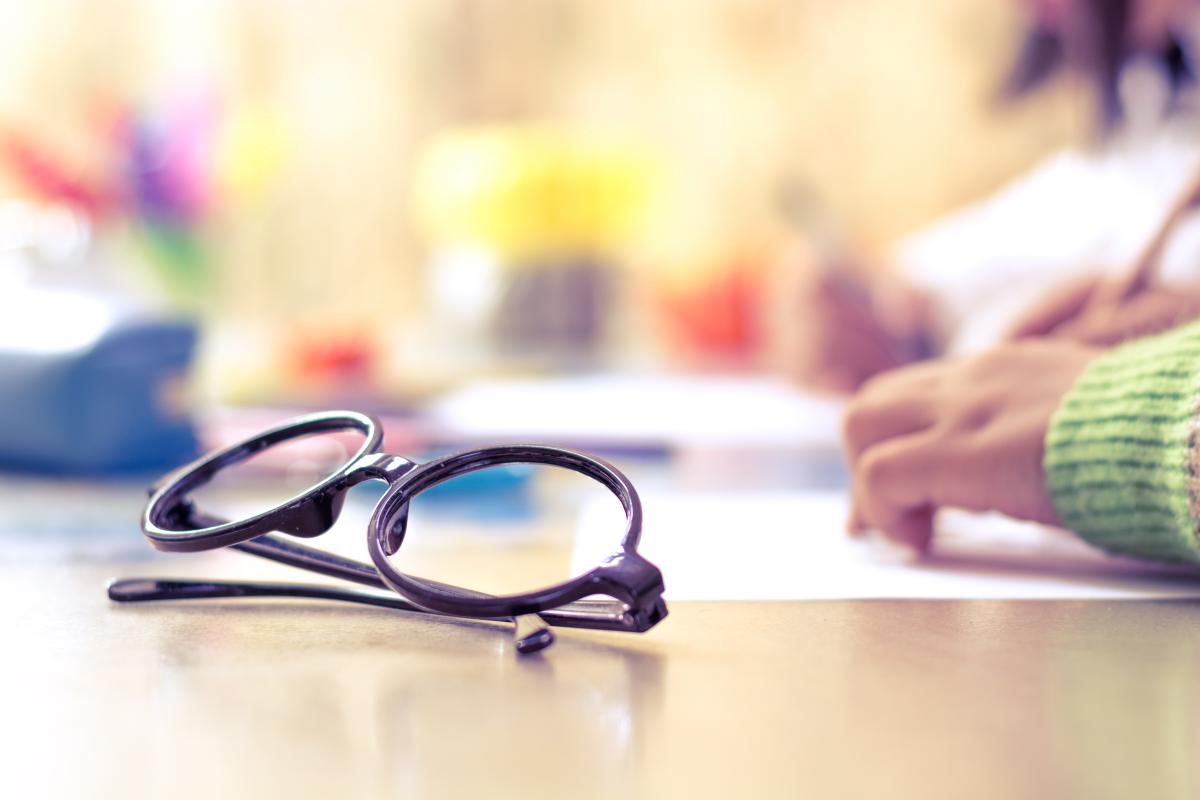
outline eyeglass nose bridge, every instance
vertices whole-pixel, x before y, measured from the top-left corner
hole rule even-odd
[[[336,522],[344,505],[345,491],[325,492],[316,496],[310,496],[290,507],[281,509],[266,529],[302,538],[314,538],[330,530]]]
[[[355,485],[366,480],[381,480],[390,484],[398,480],[417,466],[415,462],[401,456],[379,452],[365,454],[345,468],[345,474],[350,486]]]
[[[370,480],[380,480],[391,484],[416,467],[415,463],[401,456],[384,453],[369,453],[343,468],[341,478],[325,487],[322,491],[308,495],[291,507],[281,509],[272,526],[273,530],[304,538],[312,538],[327,532],[336,522],[343,507],[347,491],[355,485]],[[408,505],[406,502],[401,512],[399,536],[402,541],[407,522]]]
[[[384,453],[368,453],[346,468],[347,487],[368,480],[382,480],[390,485],[395,483],[418,466],[417,463],[401,456]],[[383,544],[385,553],[392,555],[397,552],[403,541],[407,528],[410,505],[407,498],[389,519],[389,526],[384,533]],[[340,496],[344,498],[344,491]],[[341,498],[338,501],[340,507]]]
[[[388,527],[384,530],[381,544],[385,555],[391,556],[398,552],[406,535],[409,516],[410,502],[406,499],[388,519]]]

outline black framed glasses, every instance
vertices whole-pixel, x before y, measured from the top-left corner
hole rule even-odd
[[[377,594],[314,584],[158,579],[119,579],[109,584],[108,597],[119,602],[240,597],[301,597],[354,602],[419,613],[513,622],[518,653],[536,653],[555,640],[548,625],[643,633],[667,616],[661,571],[637,553],[642,524],[641,502],[632,484],[619,470],[599,459],[570,450],[538,445],[514,445],[482,448],[451,454],[420,464],[403,457],[381,452],[382,428],[373,416],[351,411],[331,411],[302,416],[203,457],[171,473],[154,487],[142,517],[142,532],[158,551],[191,552],[230,547],[281,563],[391,593]],[[539,464],[566,468],[599,482],[619,500],[625,515],[625,530],[616,550],[592,570],[555,585],[520,594],[492,595],[400,572],[387,559],[401,548],[408,528],[409,507],[418,494],[456,477],[505,464]],[[200,509],[191,495],[222,471],[272,447],[304,437],[355,430],[365,437],[359,449],[338,470],[299,494],[266,511],[230,522]],[[349,488],[374,479],[389,485],[375,506],[366,532],[371,564],[360,562],[274,535],[309,538],[323,534],[335,524]]]

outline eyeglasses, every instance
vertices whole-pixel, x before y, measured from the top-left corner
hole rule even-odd
[[[383,431],[374,416],[337,410],[300,417],[208,455],[169,474],[153,489],[142,518],[142,532],[157,550],[173,552],[192,552],[229,547],[288,565],[400,595],[348,591],[327,585],[159,579],[122,579],[108,585],[109,598],[121,602],[241,597],[300,597],[347,601],[413,612],[475,619],[512,621],[518,654],[537,652],[554,642],[548,625],[644,633],[667,616],[661,571],[636,552],[642,525],[641,504],[633,485],[619,470],[601,460],[569,450],[537,445],[517,445],[483,448],[447,455],[422,464],[380,451]],[[625,513],[625,532],[616,550],[594,569],[559,584],[526,593],[496,596],[402,573],[387,560],[401,548],[408,526],[410,502],[420,493],[456,477],[503,464],[540,464],[567,468],[599,482],[617,497]],[[358,450],[340,469],[302,493],[269,510],[234,522],[199,510],[190,495],[220,472],[278,444],[304,437],[349,430],[359,431],[366,438]],[[309,539],[327,532],[337,520],[349,488],[368,480],[386,481],[388,488],[375,506],[366,532],[371,565],[275,536],[272,531]]]

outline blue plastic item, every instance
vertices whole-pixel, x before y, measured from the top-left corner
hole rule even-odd
[[[153,470],[185,463],[197,454],[197,443],[192,423],[182,398],[196,343],[196,327],[187,321],[144,318],[122,313],[99,298],[75,293],[20,289],[0,303],[0,387],[0,468],[48,472],[96,474]]]

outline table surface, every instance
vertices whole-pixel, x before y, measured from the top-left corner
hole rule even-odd
[[[666,622],[644,636],[568,631],[543,655],[518,659],[504,629],[314,602],[111,605],[101,587],[120,566],[69,565],[0,574],[9,646],[0,671],[0,704],[5,710],[5,782],[21,790],[6,796],[187,796],[674,797],[678,796],[1165,797],[1200,797],[1197,602],[893,601],[675,604]]]
[[[1200,601],[894,601],[673,603],[667,620],[645,635],[565,630],[542,655],[516,657],[507,626],[436,619],[365,607],[293,599],[113,605],[103,591],[113,576],[210,575],[261,568],[259,561],[237,553],[141,558],[139,537],[119,534],[129,547],[0,551],[0,604],[7,645],[0,666],[0,708],[4,708],[2,796],[17,797],[591,797],[1195,797],[1200,796],[1200,635]],[[263,562],[264,576],[278,578],[291,572]]]

